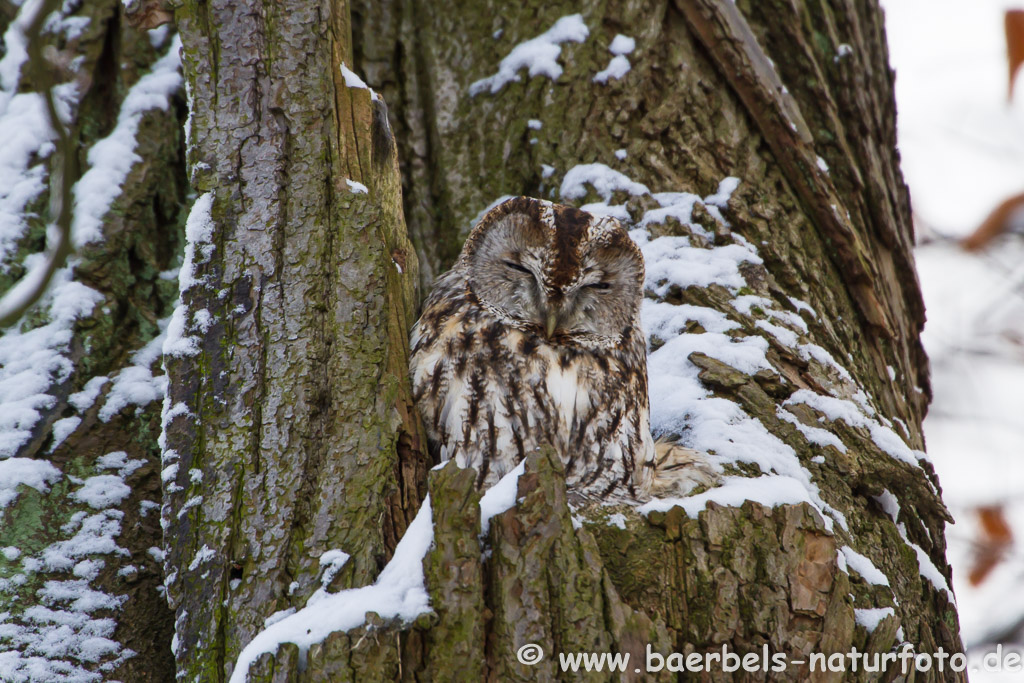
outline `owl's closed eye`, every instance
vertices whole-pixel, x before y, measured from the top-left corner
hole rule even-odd
[[[454,267],[439,278],[412,333],[411,373],[415,398],[426,425],[431,446],[443,461],[454,457],[461,466],[476,468],[480,486],[492,485],[524,459],[527,453],[551,444],[563,459],[569,490],[582,499],[633,501],[648,497],[654,477],[655,448],[649,425],[645,342],[639,319],[644,273],[643,256],[618,221],[540,200],[519,196],[492,209],[471,232]]]

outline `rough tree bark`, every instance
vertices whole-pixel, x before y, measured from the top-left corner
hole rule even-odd
[[[179,234],[168,196],[191,206],[180,296],[164,345],[169,386],[162,415],[166,593],[175,613],[175,672],[185,680],[226,681],[239,652],[276,612],[302,607],[321,581],[320,555],[337,548],[352,556],[328,587],[335,590],[372,583],[430,489],[435,542],[424,563],[433,612],[408,625],[375,618],[301,652],[292,644],[262,657],[249,673],[254,680],[556,680],[556,651],[655,652],[783,652],[797,660],[812,652],[888,652],[905,640],[919,652],[960,651],[955,608],[944,588],[944,511],[930,465],[893,458],[891,452],[922,448],[921,423],[928,400],[927,363],[917,337],[924,317],[913,268],[909,206],[895,151],[894,106],[880,11],[876,4],[699,0],[565,3],[249,2],[190,0],[172,3],[190,97],[189,179],[199,199],[186,203],[178,140],[172,129],[153,137],[152,176],[136,205],[162,207],[168,218],[127,224],[116,203],[105,232],[130,240],[146,265],[147,301],[128,308],[139,283],[111,290],[107,304],[151,322],[168,314],[174,294],[159,286]],[[450,466],[432,473],[405,376],[407,332],[425,286],[452,261],[475,216],[501,196],[519,194],[624,207],[634,224],[659,205],[652,192],[712,194],[729,175],[742,179],[718,220],[711,201],[695,203],[690,220],[651,221],[650,236],[679,235],[710,251],[744,237],[760,256],[741,265],[743,286],[668,287],[647,293],[652,300],[713,311],[734,323],[733,339],[764,338],[770,368],[746,373],[707,353],[687,357],[708,392],[737,406],[792,453],[822,495],[819,503],[709,505],[692,516],[679,507],[642,517],[631,509],[569,509],[556,453],[530,457],[515,506],[492,520],[482,553],[478,500],[471,476]],[[57,453],[92,464],[91,438],[147,460],[121,509],[131,516],[156,474],[158,424],[151,404],[107,422],[88,417],[52,457],[44,441],[67,396],[94,375],[109,374],[156,331],[95,307],[99,338],[82,347],[72,378],[20,456],[54,460],[69,475],[42,493],[26,488],[6,511],[0,541],[40,555],[74,512],[71,475]],[[560,42],[561,74],[520,79],[471,96],[470,84],[497,72],[503,55],[577,11],[588,29],[586,40]],[[130,646],[144,636],[155,644],[146,675],[171,681],[170,632],[152,586],[113,612]],[[594,162],[613,168],[648,191],[575,192],[570,170]],[[1,585],[14,624],[30,621],[8,605],[38,603],[44,573]],[[594,83],[619,33],[637,39],[626,75]],[[846,401],[861,411],[842,420],[801,395]],[[525,643],[539,643],[549,656],[534,668],[518,663],[515,652]],[[129,548],[138,567],[156,531],[143,523]],[[806,667],[749,675],[741,680],[806,680]],[[364,76],[383,101],[338,70],[342,61]],[[142,632],[130,609],[151,615],[161,628]],[[701,317],[692,317],[672,333],[703,334]],[[757,465],[732,462],[726,472],[758,477]],[[876,680],[877,674],[822,675],[818,680]],[[108,236],[105,259],[131,249]],[[888,610],[873,628],[865,627],[866,610]],[[960,680],[934,671],[916,673],[916,680]],[[0,578],[23,571],[4,555]],[[115,52],[132,41],[105,39]],[[719,670],[706,680],[735,680]]]
[[[149,34],[126,25],[120,0],[67,3],[46,23],[44,53],[59,85],[58,98],[66,112],[72,148],[55,148],[39,90],[38,68],[23,60],[21,35],[40,2],[0,3],[0,32],[4,35],[0,84],[0,234],[0,292],[8,291],[46,244],[46,225],[54,219],[51,202],[60,185],[50,181],[66,154],[73,154],[78,171],[76,221],[103,227],[91,237],[77,230],[78,254],[55,277],[48,295],[0,338],[0,488],[4,492],[0,521],[0,679],[7,681],[89,681],[107,679],[134,681],[172,677],[174,662],[167,645],[173,634],[173,616],[163,595],[159,517],[160,489],[160,335],[178,293],[172,274],[182,248],[182,221],[187,189],[182,128],[186,109],[174,56],[160,63],[172,48],[173,34],[165,29]],[[32,472],[45,474],[42,480],[22,476]]]
[[[403,226],[396,152],[383,103],[365,88],[349,88],[338,65],[347,60],[349,22],[342,5],[299,2],[249,4],[226,1],[184,3],[175,11],[191,98],[190,164],[194,189],[202,194],[189,219],[194,283],[183,287],[179,311],[183,349],[164,358],[170,384],[165,413],[165,526],[168,597],[176,610],[177,668],[190,680],[219,681],[233,669],[235,656],[273,613],[302,605],[319,586],[320,555],[338,548],[352,556],[332,584],[333,589],[369,583],[381,569],[425,493],[426,463],[407,378],[407,332],[413,320],[416,260]]]

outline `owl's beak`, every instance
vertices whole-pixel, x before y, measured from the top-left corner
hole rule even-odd
[[[557,328],[559,320],[558,311],[549,309],[546,318],[545,328],[547,337],[550,338]]]

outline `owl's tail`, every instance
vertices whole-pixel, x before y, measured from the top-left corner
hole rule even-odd
[[[712,462],[709,454],[685,447],[674,441],[660,438],[655,441],[655,456],[653,466],[654,472],[649,484],[649,496],[653,498],[672,498],[685,496],[699,486],[715,487],[720,481],[719,468]]]

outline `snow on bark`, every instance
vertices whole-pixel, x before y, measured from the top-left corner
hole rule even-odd
[[[180,57],[181,41],[175,36],[163,57],[130,89],[122,103],[116,126],[110,134],[92,146],[87,155],[88,169],[77,182],[73,190],[75,202],[72,238],[76,248],[103,238],[103,220],[120,194],[124,183],[133,166],[143,160],[135,151],[140,123],[147,112],[156,109],[166,111],[170,106],[170,98],[181,88]]]
[[[542,75],[555,81],[563,74],[563,68],[558,62],[562,48],[562,43],[571,42],[582,43],[589,35],[589,31],[580,14],[573,14],[561,18],[548,30],[536,37],[518,44],[502,59],[497,73],[474,82],[469,88],[470,95],[475,96],[486,91],[493,95],[499,92],[510,82],[517,82],[521,80],[518,71],[525,68],[531,78]]]
[[[109,112],[111,133],[100,141],[89,138],[99,115],[87,96],[97,80],[126,78],[118,69],[108,74],[94,68],[105,33],[94,27],[94,14],[110,10],[101,3],[68,3],[48,18],[42,40],[57,40],[56,60],[68,55],[71,71],[84,70],[91,76],[55,86],[58,116],[73,129],[88,167],[75,189],[80,243],[90,242],[91,252],[74,257],[52,277],[49,288],[34,308],[0,336],[0,484],[2,556],[0,560],[0,680],[97,681],[124,676],[126,664],[139,654],[128,641],[143,642],[122,626],[122,617],[159,598],[148,586],[147,570],[132,554],[148,507],[136,487],[146,480],[145,440],[150,437],[148,407],[163,396],[163,380],[158,371],[161,338],[146,344],[154,328],[162,330],[158,300],[143,269],[158,273],[170,266],[152,253],[135,252],[139,272],[119,273],[120,250],[134,247],[104,242],[106,224],[113,221],[144,242],[156,227],[152,215],[140,222],[132,202],[153,206],[152,190],[135,170],[144,165],[150,178],[174,159],[143,158],[164,143],[138,137],[145,116],[159,123],[149,130],[162,134],[160,124],[173,115],[170,101],[180,84],[176,42],[162,59],[151,52],[145,36],[123,35],[112,41],[129,51],[138,37],[145,46],[131,57],[143,73]],[[45,253],[23,253],[41,240],[33,227],[47,219],[48,169],[58,151],[41,96],[21,82],[27,59],[23,30],[41,3],[28,0],[4,35],[4,56],[0,63],[0,232],[0,270],[10,278],[20,270],[27,273],[9,293],[17,294],[45,263]],[[116,293],[128,280],[139,298],[124,308]],[[144,322],[116,327],[114,321],[135,315]],[[120,415],[129,404],[138,407],[136,416]],[[174,203],[173,187],[164,199]],[[157,239],[175,241],[172,232]]]
[[[322,641],[333,632],[350,630],[366,622],[366,612],[374,612],[384,619],[397,618],[408,623],[429,610],[429,598],[424,581],[423,560],[433,541],[434,534],[430,501],[428,496],[397,547],[391,560],[372,585],[330,593],[321,589],[312,595],[304,608],[271,623],[242,649],[235,663],[229,683],[245,683],[250,666],[264,653],[275,653],[282,643],[293,643],[299,646],[300,667],[305,668],[306,655],[311,645]]]

